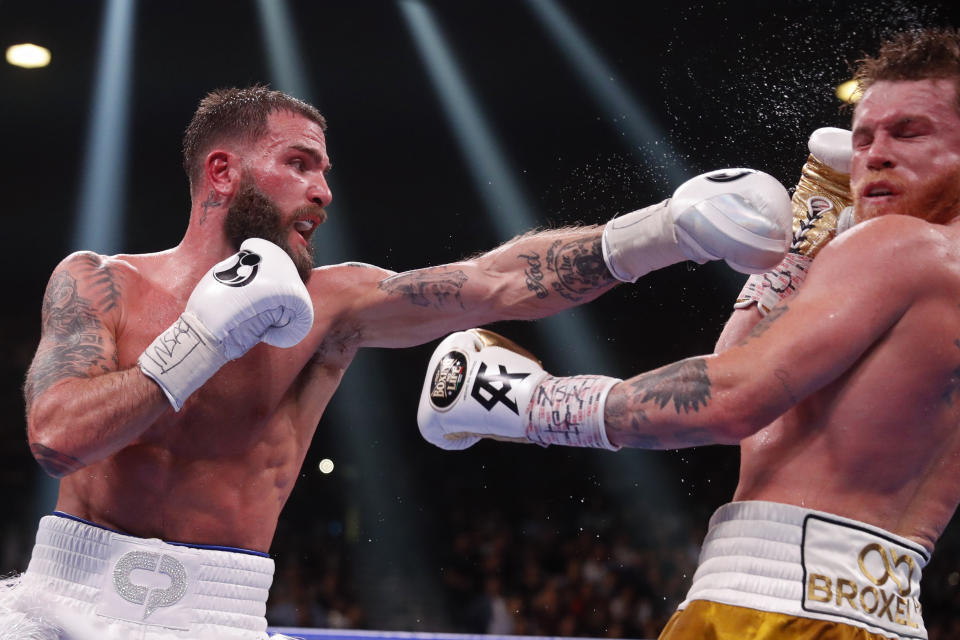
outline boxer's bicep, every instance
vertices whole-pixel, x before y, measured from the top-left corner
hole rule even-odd
[[[24,390],[28,412],[36,399],[63,380],[92,377],[118,370],[118,359],[113,319],[121,297],[119,278],[100,256],[85,252],[72,255],[63,261],[52,274],[44,295],[41,312],[41,339],[26,378]]]
[[[718,357],[716,367],[730,365],[737,371],[742,394],[761,418],[747,421],[758,429],[849,371],[866,352],[884,338],[923,290],[925,257],[931,254],[923,239],[901,241],[899,247],[890,246],[890,253],[876,248],[898,242],[876,227],[871,234],[861,234],[859,241],[836,244],[823,251],[811,269],[804,287],[793,297],[780,303],[748,332],[740,343]],[[899,260],[891,260],[890,255],[897,255]]]

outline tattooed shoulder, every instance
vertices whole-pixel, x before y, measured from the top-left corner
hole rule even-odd
[[[62,265],[63,269],[75,275],[80,285],[98,310],[105,313],[114,310],[120,303],[122,295],[124,275],[124,270],[118,267],[116,261],[92,252],[79,252],[69,257]]]
[[[91,253],[79,253],[68,258],[52,275],[44,295],[41,311],[42,338],[27,374],[24,390],[28,410],[38,395],[60,380],[71,378],[84,378],[116,370],[118,366],[118,355],[115,340],[104,324],[103,315],[117,307],[121,294],[120,285],[110,266],[105,265],[102,257]]]

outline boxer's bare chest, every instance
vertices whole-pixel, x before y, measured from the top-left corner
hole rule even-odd
[[[353,350],[343,346],[341,338],[344,331],[333,321],[338,307],[335,300],[327,300],[315,310],[314,328],[302,343],[289,349],[280,349],[260,343],[239,359],[229,362],[189,398],[180,412],[167,411],[139,442],[159,445],[178,458],[207,457],[241,457],[259,442],[275,439],[277,432],[292,434],[301,446],[307,446],[324,407],[338,386],[344,370],[352,358]],[[143,350],[180,315],[186,302],[154,279],[141,279],[125,293],[121,320],[116,332],[118,361],[121,369],[133,367]]]
[[[960,285],[912,304],[902,317],[845,373],[766,428],[741,443],[741,478],[736,500],[767,499],[798,504],[867,521],[930,545],[949,519],[960,497],[960,371]]]

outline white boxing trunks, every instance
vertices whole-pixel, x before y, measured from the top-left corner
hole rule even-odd
[[[0,587],[0,639],[122,640],[265,640],[267,623],[264,615],[275,564],[266,554],[232,548],[189,546],[125,535],[61,513],[42,517],[27,572]]]
[[[712,517],[690,591],[660,638],[676,639],[689,637],[742,638],[786,638],[807,637],[927,639],[919,601],[921,570],[929,560],[929,554],[921,545],[873,526],[831,514],[779,503],[755,501],[730,503],[721,507]]]

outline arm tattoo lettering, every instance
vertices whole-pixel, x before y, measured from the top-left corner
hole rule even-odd
[[[103,323],[94,310],[89,300],[79,295],[77,281],[72,275],[64,271],[56,274],[52,277],[44,297],[42,308],[43,339],[28,372],[24,391],[28,409],[36,397],[55,383],[66,378],[87,378],[91,376],[91,370],[112,371],[119,365],[115,344],[106,344],[102,336]]]
[[[49,475],[55,478],[61,478],[82,468],[84,465],[79,459],[56,451],[38,443],[31,443],[30,448],[33,455],[44,471]]]
[[[412,304],[423,307],[432,307],[436,309],[442,309],[452,304],[456,304],[461,309],[465,309],[462,300],[460,291],[464,283],[468,280],[468,276],[461,270],[449,271],[442,271],[434,269],[426,269],[392,276],[378,283],[378,288],[392,295],[397,295],[407,298]]]
[[[206,200],[201,205],[203,208],[199,223],[201,226],[206,220],[209,209],[218,207],[222,205],[223,201],[218,199],[218,197],[215,191],[212,188]]]
[[[571,241],[556,240],[550,247],[546,256],[547,269],[557,275],[558,281],[552,283],[553,289],[562,296],[572,301],[580,301],[587,294],[614,282],[614,278],[609,272],[603,259],[600,236],[592,239],[582,239]]]
[[[653,401],[661,410],[672,400],[676,412],[698,412],[701,406],[705,407],[710,397],[711,381],[707,373],[707,364],[703,358],[691,358],[643,375],[630,385],[634,392],[638,404]]]
[[[546,298],[549,294],[548,290],[542,283],[544,276],[541,264],[541,259],[538,253],[533,252],[529,254],[519,254],[518,259],[526,260],[528,267],[524,271],[527,288],[535,294],[538,299]]]

